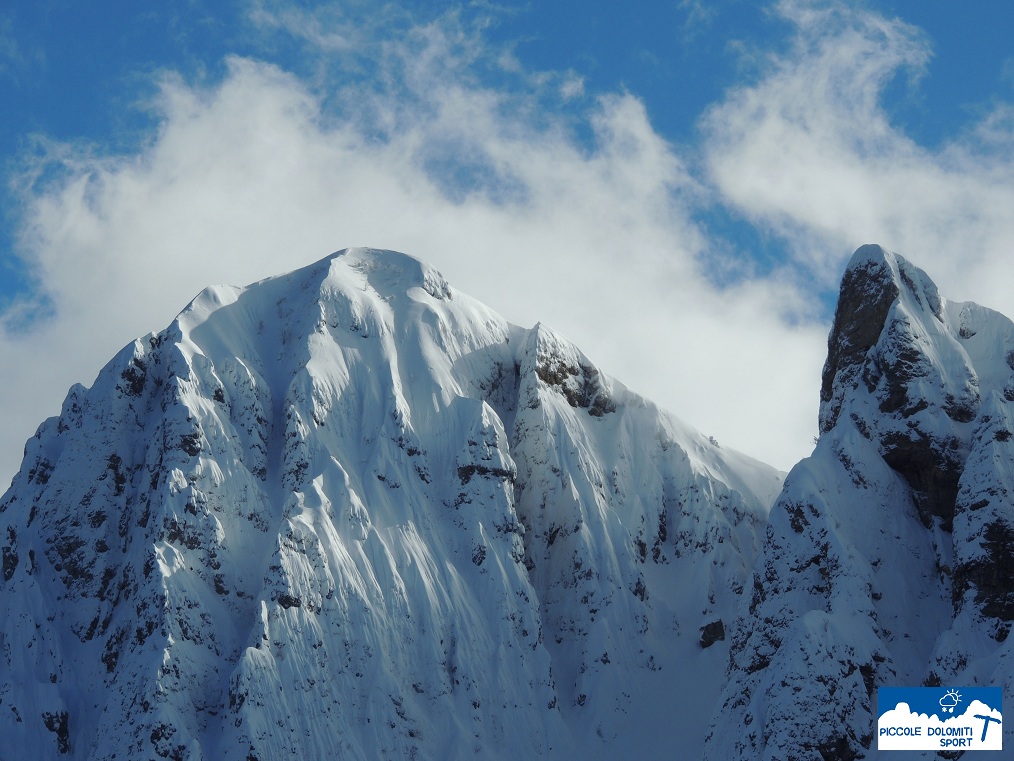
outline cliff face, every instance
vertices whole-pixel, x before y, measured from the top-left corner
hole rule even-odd
[[[946,302],[923,271],[877,246],[864,246],[853,257],[844,275],[821,386],[820,438],[813,454],[793,468],[771,513],[751,595],[732,630],[730,677],[709,736],[708,758],[852,759],[866,757],[874,746],[876,686],[952,683],[1012,686],[1007,652],[1014,588],[1010,546],[1014,508],[1011,493],[1011,416],[1014,411],[1014,327],[1006,317],[976,305]]]
[[[725,633],[749,579],[768,508],[781,485],[780,473],[712,442],[607,377],[582,352],[543,326],[521,330],[452,288],[436,271],[393,251],[349,250],[288,275],[242,288],[208,288],[165,331],[133,342],[107,365],[91,388],[73,387],[59,416],[45,422],[27,446],[24,466],[0,501],[0,655],[4,677],[0,686],[0,757],[53,759],[504,758],[649,754],[677,744],[695,755],[730,652]],[[673,694],[676,669],[700,690]],[[968,574],[971,595],[982,588],[987,570]]]

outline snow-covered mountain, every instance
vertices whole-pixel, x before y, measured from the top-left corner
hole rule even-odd
[[[857,250],[844,275],[821,386],[820,439],[813,454],[793,468],[771,513],[751,590],[731,631],[731,671],[709,733],[707,759],[856,759],[876,755],[876,686],[952,685],[1001,686],[1006,692],[1004,747],[1014,747],[1014,657],[1008,637],[1014,617],[1014,326],[1005,316],[971,303],[949,303],[922,270],[874,245]]]
[[[778,608],[790,585],[755,587],[750,577],[783,474],[704,437],[608,377],[574,346],[542,325],[522,330],[453,288],[433,269],[395,252],[355,249],[250,287],[206,289],[165,331],[132,342],[103,369],[91,388],[72,387],[62,408],[28,443],[22,468],[0,501],[3,578],[0,587],[0,759],[461,759],[698,757],[730,661],[728,630],[745,593],[769,627],[793,626]],[[899,638],[913,615],[937,621],[951,606],[938,566],[945,557],[961,587],[954,636],[1007,609],[989,585],[996,553],[950,552],[941,495],[959,494],[953,531],[994,537],[1002,501],[985,495],[992,482],[957,483],[953,477],[910,486],[885,465],[856,481],[901,504],[878,548],[900,535],[920,576],[892,582],[887,570],[898,560],[884,545],[879,573],[837,541],[834,572],[847,574],[852,596],[863,578],[883,597],[881,620],[868,625],[857,607],[842,638],[862,672],[911,674],[927,662],[946,675],[992,658],[981,642],[959,662],[953,648],[932,652],[937,632],[917,632],[918,649],[891,649],[886,627]],[[989,473],[1010,429],[1006,401],[986,398],[1004,370],[998,363],[986,372],[970,361],[946,366],[955,401],[917,411],[913,420],[942,420],[927,432],[964,441],[952,452],[943,438],[912,446],[908,461],[941,455],[956,474],[967,460]],[[855,463],[878,458],[891,428],[838,423],[869,411],[847,386],[857,348],[849,345],[829,390],[820,463],[847,445]],[[783,498],[766,539],[763,562],[781,571],[830,521],[806,503],[798,519]],[[961,357],[999,336],[996,316],[974,307],[958,312],[936,300],[943,324],[968,325],[948,357]],[[774,672],[779,655],[740,619],[732,658],[749,672],[756,652],[768,653],[769,669],[751,670],[752,681]],[[797,470],[786,494],[804,493],[826,467]],[[799,579],[822,581],[831,559],[800,569]],[[759,713],[751,686],[744,707],[726,710]],[[918,487],[923,513],[903,502]],[[931,317],[913,310],[913,330]],[[919,298],[931,296],[918,273]],[[898,301],[914,310],[916,295]]]
[[[542,325],[520,329],[452,288],[436,271],[400,253],[346,250],[302,270],[243,288],[208,288],[165,331],[131,343],[103,369],[91,389],[71,388],[60,416],[46,421],[28,444],[22,469],[0,502],[3,580],[0,584],[0,759],[563,758],[857,759],[875,755],[876,687],[927,684],[1014,686],[1010,633],[1014,604],[1014,323],[976,304],[947,302],[922,270],[874,245],[858,249],[844,275],[820,392],[820,437],[814,452],[786,477],[703,436],[609,378],[575,347]]]

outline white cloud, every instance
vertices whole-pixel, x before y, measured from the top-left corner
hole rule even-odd
[[[861,243],[877,242],[911,259],[932,274],[949,297],[973,300],[1013,314],[1011,245],[1014,235],[1014,155],[1010,150],[1014,133],[1010,107],[1001,105],[980,124],[933,150],[920,146],[889,120],[882,103],[884,89],[896,75],[922,76],[930,72],[931,50],[920,32],[898,20],[889,20],[851,5],[783,0],[777,10],[796,25],[796,39],[787,53],[773,59],[758,83],[731,91],[725,101],[711,109],[703,122],[709,174],[722,195],[755,222],[789,239],[798,262],[811,269],[825,285],[836,277],[844,257]]]
[[[283,32],[311,46],[318,51],[329,55],[351,53],[366,44],[365,36],[359,26],[348,21],[342,13],[339,5],[331,4],[309,10],[296,5],[274,2],[266,4],[263,0],[252,0],[247,10],[248,19],[256,26],[266,30]]]
[[[23,333],[0,334],[0,366],[15,368],[0,400],[0,412],[17,441],[4,440],[0,469],[5,476],[15,470],[22,442],[45,415],[56,413],[66,388],[74,381],[90,382],[102,362],[135,336],[163,328],[203,286],[213,283],[244,283],[298,267],[346,245],[367,245],[400,249],[434,263],[459,287],[523,326],[542,320],[579,344],[603,369],[727,444],[786,467],[808,451],[813,430],[824,335],[820,326],[788,327],[783,315],[805,313],[807,305],[786,281],[752,281],[723,293],[710,286],[700,269],[707,242],[689,217],[700,191],[677,154],[651,127],[642,102],[627,93],[600,97],[587,117],[595,140],[591,147],[576,140],[572,123],[541,111],[538,93],[483,88],[461,65],[453,35],[434,25],[414,32],[409,51],[388,44],[385,63],[399,74],[393,91],[355,85],[322,95],[273,65],[235,58],[222,82],[209,88],[166,77],[154,106],[160,115],[160,129],[138,154],[98,158],[71,145],[51,154],[62,180],[37,181],[25,189],[22,252],[55,306],[55,316]]]
[[[716,14],[716,6],[714,2],[705,2],[705,0],[678,0],[677,6],[687,15],[684,24],[684,33],[689,34],[695,33],[712,22]]]
[[[573,72],[568,72],[560,85],[559,89],[561,97],[565,100],[570,100],[584,95],[585,91],[585,86],[584,79]]]

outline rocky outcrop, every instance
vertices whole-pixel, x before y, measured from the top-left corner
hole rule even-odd
[[[968,424],[977,416],[980,403],[979,377],[962,345],[962,327],[944,312],[944,303],[932,281],[916,266],[875,246],[864,246],[856,252],[843,278],[834,324],[829,339],[821,390],[820,431],[827,434],[837,423],[845,407],[853,424],[880,448],[885,461],[912,486],[924,522],[928,526],[937,519],[949,530],[969,439]]]
[[[708,742],[708,759],[853,759],[867,757],[874,747],[876,686],[934,683],[1014,685],[1006,651],[1014,591],[1010,545],[1014,505],[1011,500],[1010,401],[1004,395],[1013,377],[1004,359],[1014,346],[1014,325],[1003,316],[977,306],[946,302],[926,274],[899,256],[872,245],[857,250],[844,274],[821,386],[820,437],[813,454],[792,470],[772,511],[750,598],[731,628],[730,675]]]
[[[886,260],[878,256],[875,247],[862,247],[857,251],[856,258],[846,270],[841,285],[831,332],[828,341],[828,355],[823,369],[820,396],[821,405],[819,425],[821,434],[831,430],[837,422],[847,389],[856,385],[865,363],[867,352],[876,345],[884,329],[889,312],[899,294],[895,276]]]

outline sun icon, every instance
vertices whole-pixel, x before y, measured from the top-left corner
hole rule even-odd
[[[953,713],[954,709],[961,700],[961,694],[956,690],[950,690],[938,701],[944,713]]]

